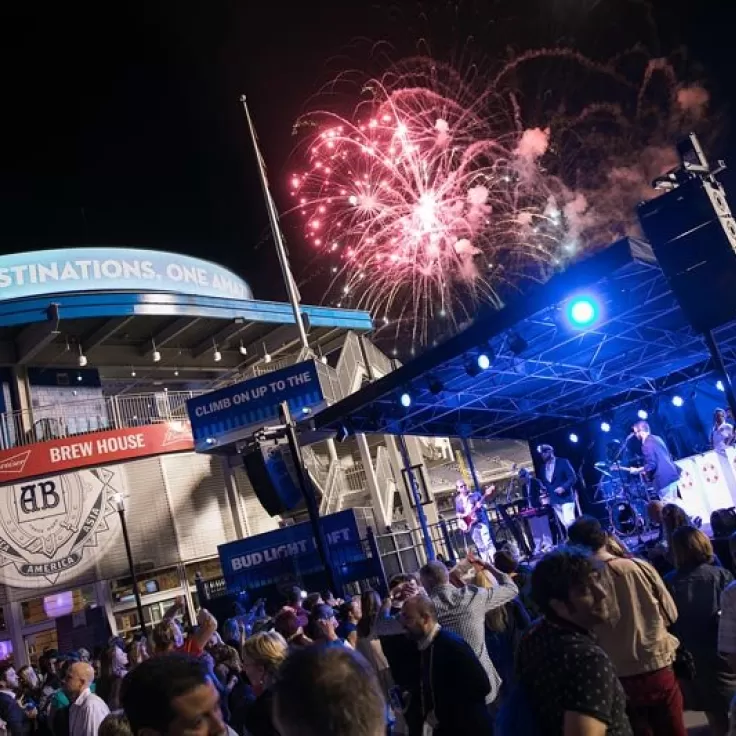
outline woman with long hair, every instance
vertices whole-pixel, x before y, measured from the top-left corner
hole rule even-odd
[[[127,673],[128,655],[114,643],[103,650],[100,657],[100,675],[96,684],[96,694],[106,702],[111,711],[116,711],[121,708],[120,691],[123,679]]]
[[[705,711],[713,736],[724,736],[728,733],[729,717],[729,705],[736,692],[736,676],[718,650],[718,631],[722,592],[734,578],[726,569],[713,565],[714,557],[711,542],[705,534],[691,526],[682,526],[672,534],[671,549],[676,569],[665,576],[664,580],[677,606],[679,616],[670,629],[695,659],[695,678],[690,681],[679,681],[687,710]]]
[[[244,723],[246,732],[252,736],[279,736],[273,722],[273,695],[272,688],[281,666],[285,660],[288,653],[287,641],[276,631],[258,632],[244,641],[242,655],[243,669],[250,683],[256,698],[245,714]]]

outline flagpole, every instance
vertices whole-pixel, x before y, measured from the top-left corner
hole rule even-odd
[[[243,106],[253,147],[256,154],[260,180],[281,270],[285,284],[289,301],[292,307],[302,349],[308,353],[309,347],[306,331],[300,308],[300,297],[290,267],[287,254],[279,224],[279,216],[268,186],[265,163],[259,148],[254,125],[250,114],[245,95],[240,98]]]

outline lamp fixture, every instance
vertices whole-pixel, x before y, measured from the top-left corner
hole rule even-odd
[[[214,362],[219,363],[222,359],[222,355],[220,351],[219,351],[216,343],[213,339],[213,358]]]
[[[239,352],[242,356],[246,356],[247,354],[247,349],[242,340],[240,340],[239,348]]]
[[[161,355],[160,351],[158,351],[156,347],[154,338],[151,339],[153,351],[152,354],[152,359],[154,363],[159,363],[161,360]]]
[[[79,350],[78,365],[82,368],[88,365],[88,358],[84,355],[83,350],[81,343],[78,345]]]

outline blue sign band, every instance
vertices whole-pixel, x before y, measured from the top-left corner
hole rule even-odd
[[[179,254],[136,249],[92,247],[84,248],[29,252],[0,256],[0,301],[20,298],[69,293],[101,291],[160,291],[203,296],[252,299],[252,293],[248,284],[229,270],[211,262]]]
[[[259,588],[295,574],[310,574],[322,569],[310,524],[306,522],[218,546],[218,551],[224,576],[229,590],[236,591]],[[338,567],[366,558],[359,535],[354,511],[349,509],[337,513],[321,517],[320,522],[329,546],[333,562]]]
[[[310,408],[320,405],[324,400],[315,361],[306,361],[188,400],[187,407],[196,449],[202,449],[237,430],[258,426],[265,426],[279,419],[279,407],[282,402],[287,402],[292,413],[299,414],[305,407]]]

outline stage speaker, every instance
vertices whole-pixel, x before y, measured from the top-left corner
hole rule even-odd
[[[712,177],[689,176],[679,187],[639,206],[638,215],[642,228],[671,287],[687,318],[696,329],[703,332],[717,327],[731,320],[736,311],[736,226],[722,186]]]
[[[287,443],[262,445],[258,448],[243,454],[243,464],[257,497],[270,516],[279,515],[294,508],[300,504],[303,498],[298,482],[293,458]]]

